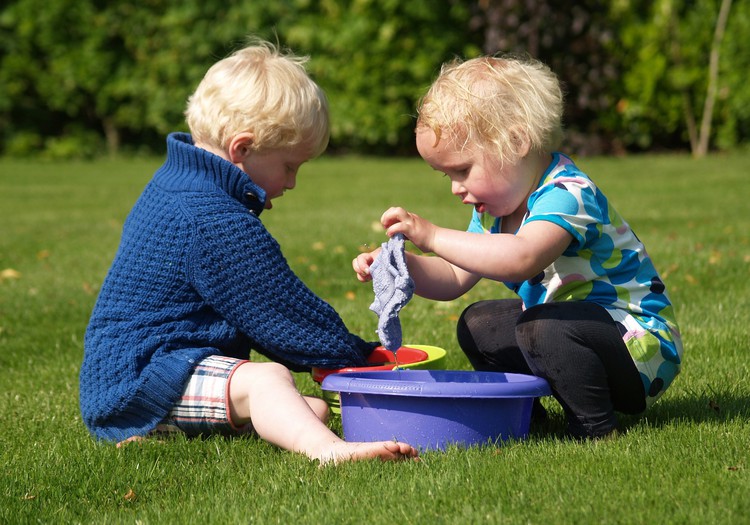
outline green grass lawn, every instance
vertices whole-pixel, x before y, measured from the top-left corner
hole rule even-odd
[[[123,219],[161,159],[106,160],[89,163],[40,163],[0,160],[0,501],[0,523],[512,523],[750,523],[750,212],[750,153],[696,160],[681,156],[578,159],[644,241],[668,285],[687,348],[683,373],[658,403],[644,417],[622,417],[625,432],[615,440],[579,444],[563,438],[562,412],[550,397],[544,401],[553,419],[542,429],[533,429],[528,440],[498,446],[424,453],[421,462],[390,464],[367,462],[325,468],[253,438],[151,441],[122,449],[94,442],[85,429],[78,410],[77,388],[84,330],[100,285],[116,249]],[[464,229],[471,211],[450,194],[448,181],[417,160],[323,158],[303,167],[296,190],[275,202],[275,208],[262,216],[300,277],[339,311],[351,330],[373,340],[377,317],[368,310],[373,288],[356,282],[349,262],[363,245],[376,246],[386,238],[372,226],[389,205],[403,205],[441,225]],[[510,296],[499,283],[482,282],[464,298],[444,304],[415,298],[401,313],[405,342],[445,347],[448,368],[469,369],[455,341],[454,323],[465,306],[479,299]],[[307,374],[297,374],[298,385],[307,393],[321,393]]]

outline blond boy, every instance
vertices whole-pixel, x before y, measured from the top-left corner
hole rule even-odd
[[[335,311],[311,291],[293,274],[275,241],[258,217],[284,192],[294,188],[300,166],[326,149],[329,133],[327,102],[323,92],[305,73],[304,60],[265,42],[257,40],[211,67],[189,101],[186,115],[191,134],[173,133],[167,137],[167,157],[131,211],[124,226],[120,247],[101,289],[85,337],[85,354],[80,376],[80,404],[85,423],[96,437],[121,443],[142,437],[156,430],[175,430],[191,434],[256,432],[264,440],[323,462],[370,458],[388,460],[415,457],[416,451],[406,443],[346,443],[326,427],[327,407],[321,399],[300,396],[288,367],[298,370],[363,364],[374,346],[351,334]],[[276,362],[253,362],[247,360],[252,347]]]

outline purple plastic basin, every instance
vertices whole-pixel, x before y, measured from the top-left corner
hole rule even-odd
[[[534,398],[551,394],[548,383],[542,378],[522,374],[441,370],[397,370],[393,371],[353,372],[330,375],[324,378],[322,389],[340,393],[341,414],[344,437],[347,441],[369,441],[396,440],[408,443],[422,450],[443,449],[452,444],[463,446],[494,443],[510,439],[523,439],[527,437]]]

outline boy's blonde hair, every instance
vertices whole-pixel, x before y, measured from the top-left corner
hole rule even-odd
[[[254,133],[253,149],[258,150],[288,148],[304,143],[311,143],[314,157],[320,155],[328,145],[329,131],[328,103],[323,91],[308,75],[304,66],[309,57],[296,57],[290,52],[282,51],[269,42],[252,38],[247,46],[213,65],[207,72],[188,102],[185,115],[194,140],[225,150],[233,137],[242,132]]]
[[[537,60],[506,57],[481,57],[465,61],[457,60],[444,64],[439,75],[419,104],[417,126],[431,129],[439,140],[453,141],[458,149],[474,146],[497,151],[502,162],[516,163],[522,157],[524,144],[528,143],[531,151],[550,152],[558,148],[562,140],[563,95],[556,75],[545,65]]]

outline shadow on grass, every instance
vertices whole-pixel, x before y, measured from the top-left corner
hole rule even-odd
[[[682,398],[671,398],[668,393],[648,410],[640,415],[629,415],[618,413],[618,429],[625,434],[630,428],[642,425],[651,428],[658,429],[682,422],[723,424],[741,419],[750,421],[750,396],[727,391],[717,391],[709,388],[705,393],[692,392]],[[565,417],[558,405],[549,412],[548,418],[538,421],[531,421],[528,437],[540,439],[574,440],[567,433]]]
[[[693,393],[687,397],[677,398],[671,398],[667,395],[656,403],[645,415],[647,417],[649,426],[658,427],[669,425],[677,421],[686,421],[700,423],[710,422],[715,423],[726,423],[740,418],[750,420],[750,396],[726,391],[716,391],[712,390],[704,393]],[[639,419],[634,417],[634,423]]]

